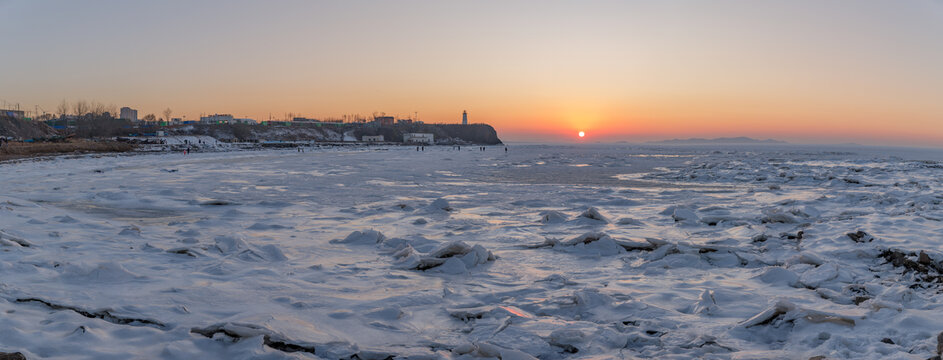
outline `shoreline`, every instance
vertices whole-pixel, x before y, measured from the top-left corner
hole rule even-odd
[[[187,145],[177,144],[156,145],[152,144],[132,144],[112,141],[102,142],[111,145],[130,145],[128,150],[116,150],[107,149],[97,150],[93,147],[80,148],[76,146],[74,150],[67,151],[39,152],[24,154],[6,154],[0,150],[0,165],[32,161],[47,161],[62,158],[70,159],[98,155],[104,156],[113,155],[124,155],[131,156],[155,154],[170,154],[182,151]],[[191,151],[197,153],[213,153],[270,150],[304,147],[310,148],[357,147],[369,148],[374,147],[414,147],[422,145],[395,143],[327,142],[305,143],[297,142],[262,142],[258,143],[226,143],[227,147],[206,147],[192,146]],[[454,145],[443,144],[423,145],[433,147],[449,147]],[[506,146],[505,144],[493,145],[480,145],[472,144],[463,146]],[[50,144],[70,144],[68,143],[34,143],[35,145]],[[93,141],[83,141],[91,143],[98,143]],[[4,147],[9,145],[4,143]]]
[[[78,141],[56,142],[40,142],[36,143],[14,142],[5,142],[0,149],[0,163],[25,159],[50,156],[52,157],[66,155],[80,155],[98,153],[123,153],[132,151],[135,149],[134,145],[130,144],[113,141],[104,141],[76,140]]]

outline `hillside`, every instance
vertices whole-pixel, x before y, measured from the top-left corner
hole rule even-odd
[[[57,135],[55,130],[43,123],[26,120],[17,119],[10,117],[0,117],[0,137],[19,139],[24,139],[45,138]]]
[[[473,124],[469,125],[451,124],[398,124],[393,126],[379,127],[375,127],[365,126],[359,129],[355,130],[354,134],[359,138],[365,135],[383,135],[386,140],[396,142],[402,142],[404,133],[433,133],[437,144],[481,144],[490,145],[502,143],[493,127],[486,124]]]
[[[493,127],[485,124],[462,125],[454,124],[398,124],[391,126],[380,126],[369,124],[311,125],[272,126],[231,124],[209,125],[191,125],[166,129],[169,135],[205,135],[228,141],[323,141],[338,142],[344,140],[344,134],[350,134],[359,139],[363,136],[383,135],[387,142],[403,142],[403,134],[416,132],[433,134],[437,144],[498,144],[502,143]]]

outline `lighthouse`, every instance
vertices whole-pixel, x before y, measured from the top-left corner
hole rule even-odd
[[[462,125],[466,125],[468,124],[467,111],[464,111],[463,109],[462,124]]]

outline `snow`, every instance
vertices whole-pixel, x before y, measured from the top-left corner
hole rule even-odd
[[[586,146],[513,145],[509,151],[457,151],[449,147],[363,147],[275,150],[80,156],[0,164],[0,342],[0,352],[21,352],[31,359],[115,358],[212,359],[386,359],[719,358],[787,358],[926,359],[936,355],[942,323],[940,235],[943,225],[943,152],[928,150],[853,148],[590,145]]]

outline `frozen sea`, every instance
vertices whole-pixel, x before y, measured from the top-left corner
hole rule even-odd
[[[375,147],[190,153],[68,158],[0,163],[0,352],[21,352],[31,359],[635,359],[808,359],[813,357],[861,359],[927,359],[937,354],[937,336],[943,329],[943,250],[943,154],[940,150],[865,147],[755,146],[524,145],[505,148],[449,147]]]

